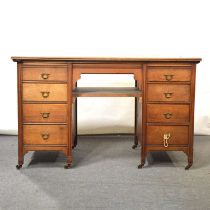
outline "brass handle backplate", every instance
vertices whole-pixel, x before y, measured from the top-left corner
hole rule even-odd
[[[166,80],[169,81],[171,81],[173,79],[174,75],[170,75],[166,74],[168,75],[164,75]]]
[[[42,97],[44,98],[48,98],[50,93],[51,92],[45,91],[41,91]]]
[[[168,98],[172,98],[173,93],[171,92],[166,92],[164,93],[165,97],[165,98],[170,99]]]
[[[42,79],[46,80],[47,79],[48,79],[50,74],[46,73],[42,73],[41,75]]]
[[[165,113],[163,114],[166,119],[170,119],[173,115],[172,113]]]
[[[50,135],[51,134],[45,133],[41,134],[41,135],[43,139],[44,140],[48,140]]]
[[[48,112],[43,112],[45,113],[40,113],[43,119],[45,119],[49,118],[50,113]]]
[[[171,134],[169,133],[165,133],[163,137],[163,143],[164,147],[168,147],[169,145],[169,143],[168,142],[171,137]]]

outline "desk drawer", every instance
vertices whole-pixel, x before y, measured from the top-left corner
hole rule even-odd
[[[147,144],[152,145],[161,145],[164,147],[169,147],[172,145],[187,145],[188,143],[189,134],[188,129],[189,131],[188,126],[155,126],[151,125],[147,126]],[[164,135],[166,135],[165,137],[169,137],[168,138],[167,142],[164,143]]]
[[[33,84],[23,83],[23,100],[26,101],[63,101],[67,101],[67,85],[65,84]]]
[[[177,69],[174,67],[149,67],[149,69],[147,71],[147,80],[150,81],[173,81],[171,82],[175,81],[188,82],[191,80],[191,70],[190,68],[182,69]]]
[[[158,101],[163,102],[161,101],[168,102],[189,102],[190,100],[190,85],[183,85],[165,84],[150,84],[149,83],[148,88],[147,100],[152,102],[153,101]]]
[[[37,66],[31,67],[25,67],[23,68],[22,79],[25,80],[38,81],[36,80],[45,81],[67,81],[67,67],[54,66],[48,67],[50,66],[43,66],[45,65],[41,66],[35,67]]]
[[[66,125],[24,125],[23,128],[23,136],[24,144],[31,145],[59,145],[57,144],[65,145],[69,142],[67,142],[68,136],[68,130]]]
[[[182,105],[178,104],[176,105],[170,104],[172,105],[166,104],[148,104],[147,107],[147,122],[169,122],[169,123],[173,122],[178,123],[182,123],[189,122],[189,112],[190,108],[189,105]]]
[[[61,122],[67,122],[67,105],[65,104],[23,104],[23,122],[30,123],[45,123],[52,122],[56,123]]]

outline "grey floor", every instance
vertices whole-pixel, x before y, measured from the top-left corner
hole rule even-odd
[[[15,169],[17,158],[17,136],[0,136],[0,210],[40,210],[56,209],[61,210],[69,209],[76,210],[159,210],[206,210],[210,209],[210,136],[206,137],[196,136],[195,143],[194,166],[188,171],[183,170],[186,163],[186,156],[181,152],[154,152],[149,155],[146,166],[140,170],[136,168],[139,162],[139,147],[135,150],[131,149],[133,138],[132,136],[97,136],[79,137],[79,143],[77,148],[73,151],[74,163],[72,169],[67,170],[63,169],[65,158],[62,153],[54,152],[31,152],[26,155],[24,167],[19,171]]]

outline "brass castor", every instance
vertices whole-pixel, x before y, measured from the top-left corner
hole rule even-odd
[[[185,168],[185,170],[188,170],[192,165],[193,164],[188,164]]]
[[[64,169],[68,169],[71,168],[71,164],[66,164],[65,166],[64,164]]]
[[[142,164],[138,165],[138,169],[144,168],[143,167],[145,163],[140,163]]]
[[[16,165],[16,169],[18,170],[23,167],[21,166],[23,165]]]
[[[138,148],[136,147],[139,145],[135,144],[132,146],[132,149]]]

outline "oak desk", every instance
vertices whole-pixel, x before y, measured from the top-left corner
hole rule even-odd
[[[77,97],[135,97],[135,140],[133,148],[140,144],[141,146],[141,162],[138,168],[142,168],[145,163],[145,159],[148,151],[183,151],[188,156],[188,164],[184,169],[189,169],[193,162],[194,109],[195,89],[196,64],[200,62],[201,58],[90,58],[45,57],[12,57],[13,61],[17,62],[18,78],[18,162],[17,169],[21,168],[24,162],[24,155],[29,151],[45,150],[63,151],[67,158],[65,168],[69,168],[73,160],[72,155],[72,149],[77,145],[77,110]],[[77,87],[77,82],[80,78],[81,74],[133,74],[135,81],[135,87],[131,88],[81,88]]]

